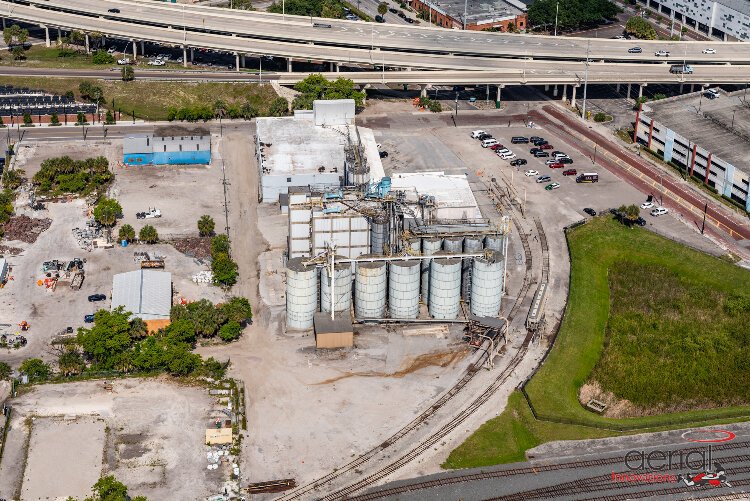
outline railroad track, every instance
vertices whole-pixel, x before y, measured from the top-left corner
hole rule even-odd
[[[290,501],[299,499],[324,487],[352,472],[357,474],[361,467],[423,425],[440,409],[453,399],[474,377],[485,360],[481,359],[468,367],[461,379],[426,410],[386,440],[333,472],[289,492],[278,499],[282,501]],[[494,393],[510,375],[526,353],[530,336],[527,336],[521,348],[501,374],[472,404],[458,415],[445,427],[428,439],[433,444],[461,423]],[[515,318],[533,282],[532,276],[533,258],[527,234],[523,230],[518,219],[514,214],[512,219],[524,249],[525,259],[525,272],[520,290],[506,318],[509,323]],[[406,455],[375,473],[333,494],[329,494],[324,499],[336,499],[361,489],[383,478],[424,452],[429,446],[423,448],[424,442]],[[432,441],[441,431],[440,437]],[[460,420],[451,425],[458,417]],[[402,463],[408,455],[409,459]],[[469,414],[463,414],[469,409]],[[486,351],[483,357],[488,356]]]
[[[537,475],[543,472],[574,470],[622,464],[623,460],[621,456],[614,457],[537,465],[445,477],[388,488],[350,498],[351,501],[368,501],[410,492],[471,482],[500,479],[520,475]],[[524,499],[538,499],[551,498],[559,496],[572,496],[583,493],[593,493],[604,478],[600,475],[589,479],[582,479],[555,486],[546,487],[497,497],[487,501],[499,501]],[[738,449],[746,449],[750,446],[750,442],[725,443],[712,448],[716,451]],[[744,455],[717,458],[720,463],[745,462],[750,461],[750,456]],[[693,451],[697,452],[705,449],[699,446],[680,449],[685,454]],[[740,473],[745,472],[743,468],[738,470],[728,469],[730,473]],[[590,499],[615,499],[602,496],[598,496]],[[581,492],[570,492],[565,489],[571,487]],[[630,493],[616,499],[629,499]],[[591,487],[586,488],[586,482],[591,482]],[[730,479],[733,486],[737,483]],[[685,492],[684,488],[677,492]],[[608,486],[613,489],[611,482]]]
[[[535,217],[534,222],[536,227],[539,240],[542,251],[542,275],[541,282],[548,282],[549,278],[550,265],[549,258],[549,249],[547,239],[541,222],[539,218]]]

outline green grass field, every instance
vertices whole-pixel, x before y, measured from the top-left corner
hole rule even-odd
[[[151,120],[166,120],[168,108],[201,105],[211,106],[216,100],[221,99],[229,104],[249,102],[255,106],[262,115],[267,114],[269,103],[278,96],[270,85],[260,85],[252,83],[231,83],[209,82],[205,83],[140,81],[136,80],[131,82],[124,82],[120,80],[93,80],[103,89],[107,108],[111,108],[113,98],[115,102],[115,109],[121,109],[123,114],[130,114],[135,111],[137,118]],[[38,89],[57,94],[63,94],[68,91],[73,91],[77,99],[81,99],[78,89],[79,83],[86,79],[74,78],[56,78],[0,76],[0,84]]]
[[[540,420],[535,420],[523,395],[515,391],[502,415],[487,422],[450,455],[443,467],[463,468],[522,461],[527,449],[548,441],[581,439],[731,422],[750,419],[750,406],[709,407],[734,402],[747,404],[750,351],[746,348],[750,323],[750,272],[727,262],[688,248],[638,227],[630,229],[609,218],[600,217],[570,232],[568,240],[572,258],[569,305],[550,356],[526,388]],[[645,407],[681,402],[688,411],[622,419],[607,418],[583,409],[577,398],[579,387],[594,378],[606,388]]]

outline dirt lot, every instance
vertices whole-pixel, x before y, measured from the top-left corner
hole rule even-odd
[[[36,386],[29,393],[12,400],[14,414],[0,477],[0,497],[18,500],[17,493],[23,492],[22,500],[53,499],[57,496],[74,495],[84,497],[101,474],[113,474],[127,485],[131,494],[145,495],[150,499],[177,499],[191,500],[219,492],[223,481],[222,470],[206,470],[205,429],[211,424],[217,405],[206,389],[179,385],[164,379],[128,379],[113,382],[113,392],[104,391],[101,381]],[[30,431],[24,422],[34,418]],[[25,470],[21,466],[28,454]]]

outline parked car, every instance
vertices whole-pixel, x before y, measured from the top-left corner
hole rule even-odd
[[[546,166],[547,165],[550,165],[554,163],[558,163],[558,159],[554,158],[551,158],[545,161]]]
[[[117,62],[118,65],[127,65],[131,64],[131,60],[128,58],[121,58],[123,59],[118,59]]]
[[[628,49],[628,53],[642,53],[642,48],[637,46]]]
[[[526,159],[519,158],[519,159],[512,160],[510,163],[511,166],[520,166],[528,164]]]
[[[504,152],[499,154],[500,158],[504,160],[511,160],[516,158],[516,156],[513,152],[509,151],[508,152]]]
[[[701,52],[704,54],[716,54],[716,49],[712,48],[706,48]]]
[[[529,139],[532,143],[536,141],[543,141],[544,139],[544,138],[537,136],[531,136]]]
[[[416,23],[415,22],[415,20],[409,17],[405,17],[404,20],[410,24]]]
[[[538,140],[531,142],[535,145],[534,146],[540,147],[543,145],[548,144],[548,142],[546,140],[542,139],[538,139]]]
[[[529,138],[521,136],[516,136],[511,139],[512,144],[525,144],[529,143]]]
[[[533,153],[534,157],[539,158],[549,157],[549,153],[545,151],[540,150]]]
[[[108,54],[114,54],[116,51],[115,47],[109,47],[107,51]]]
[[[704,96],[708,98],[709,99],[715,99],[720,97],[720,93],[718,88],[714,88],[712,89],[708,89],[704,92]]]
[[[556,182],[553,182],[546,186],[545,185],[545,190],[549,191],[560,188],[560,184]]]
[[[636,219],[635,224],[636,224],[640,226],[646,226],[647,222],[646,221],[643,217],[638,217],[640,218]]]
[[[111,8],[107,10],[109,11],[107,12],[112,13],[119,13],[121,12],[120,9],[116,8]]]
[[[529,150],[529,153],[533,155],[538,152],[539,152],[543,151],[539,148],[535,147]]]
[[[498,143],[496,139],[490,137],[482,140],[481,145],[483,148],[487,148]]]
[[[543,175],[538,177],[537,176],[536,182],[538,183],[542,183],[546,182],[551,181],[551,177],[548,175]]]
[[[490,149],[495,150],[500,150],[506,148],[501,144],[500,143],[490,146]]]
[[[567,169],[562,172],[562,174],[565,176],[573,176],[577,175],[577,170],[575,169]]]
[[[568,157],[562,157],[557,159],[558,161],[559,162],[565,164],[572,164],[574,163],[572,159]]]
[[[584,208],[583,211],[584,212],[592,217],[597,215],[596,211],[594,209],[590,208]]]
[[[655,207],[655,204],[652,202],[646,202],[642,204],[641,204],[640,208],[644,210],[651,209]]]
[[[566,153],[559,151],[556,150],[551,153],[552,156],[556,158],[564,158],[569,156]]]
[[[387,151],[380,151],[379,154],[380,158],[387,158],[388,156],[389,155]]]
[[[539,146],[542,150],[546,150],[553,149],[553,147],[552,145],[548,143],[544,143]]]
[[[400,18],[405,19],[406,15],[405,14],[402,10],[399,10],[397,14]]]
[[[164,60],[160,59],[156,59],[148,62],[147,64],[153,66],[162,66],[166,64]]]
[[[106,295],[102,294],[95,294],[88,296],[88,301],[91,302],[96,302],[106,300]]]
[[[524,172],[524,175],[527,177],[538,176],[538,171],[531,169],[533,170],[528,170]]]
[[[501,147],[495,149],[496,154],[498,154],[498,156],[506,153],[508,153],[511,151],[509,149],[501,145],[499,146]]]
[[[665,50],[659,50],[655,52],[654,55],[658,57],[668,57],[670,54],[670,52]]]
[[[396,14],[398,13],[398,10],[394,8],[390,8],[387,10],[391,13]]]
[[[481,142],[482,141],[486,139],[491,139],[494,137],[490,134],[486,133],[482,133],[478,138]]]
[[[558,162],[555,162],[548,165],[550,169],[551,168],[554,169],[559,168],[563,168],[564,166],[563,164]]]
[[[655,208],[650,212],[651,216],[657,217],[668,213],[668,209],[667,209],[663,207],[657,207],[659,208]]]
[[[376,15],[375,17],[375,21],[379,23],[384,23],[385,21],[384,17],[381,15]]]
[[[87,323],[93,323],[94,321],[94,314],[88,314],[84,316],[84,322]]]
[[[483,130],[475,130],[470,133],[470,137],[476,139],[478,139],[480,135],[486,134],[487,133]]]

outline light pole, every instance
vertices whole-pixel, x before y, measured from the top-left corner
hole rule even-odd
[[[735,109],[733,112],[732,118],[732,122],[731,127],[733,130],[734,126],[735,114],[737,110]]]
[[[259,83],[262,83],[262,62],[263,54],[259,55]]]
[[[556,38],[557,34],[558,19],[559,9],[559,0],[556,3],[556,11],[555,20],[554,35]]]
[[[587,49],[585,66],[584,85],[583,95],[582,116],[585,122],[586,119],[587,92],[588,72],[589,61],[590,47],[590,38],[587,44]]]
[[[182,4],[182,10],[183,30],[183,42],[186,43],[186,32],[185,13],[185,4]]]
[[[464,10],[463,23],[462,29],[465,30],[466,30],[467,11],[467,8],[468,0],[465,0]]]
[[[701,230],[701,234],[704,234],[705,225],[707,213],[707,202],[706,200],[704,207],[704,212],[702,225]]]

